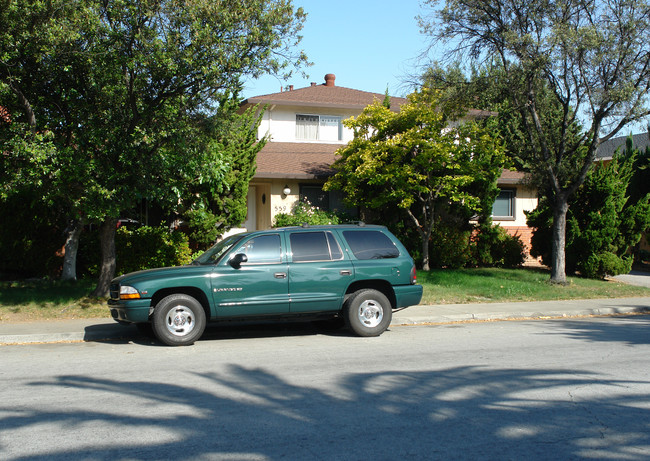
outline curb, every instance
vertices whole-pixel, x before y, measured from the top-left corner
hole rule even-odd
[[[467,322],[513,321],[516,320],[540,320],[570,318],[576,318],[599,317],[623,315],[646,315],[650,314],[650,307],[626,308],[625,309],[615,308],[608,308],[586,309],[581,311],[565,312],[567,311],[545,312],[535,311],[511,313],[488,313],[462,314],[433,318],[429,320],[418,318],[403,317],[396,322],[394,321],[390,326],[400,326],[428,324],[460,323]]]

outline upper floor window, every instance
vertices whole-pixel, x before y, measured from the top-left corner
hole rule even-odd
[[[296,139],[304,140],[339,141],[343,139],[343,134],[342,117],[338,116],[326,116],[316,115],[296,114]]]

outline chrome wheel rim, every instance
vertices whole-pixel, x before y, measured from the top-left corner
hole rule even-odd
[[[184,306],[179,306],[172,307],[167,313],[165,323],[168,331],[175,336],[184,336],[189,334],[194,328],[196,324],[193,311]]]
[[[357,312],[360,323],[364,326],[369,328],[373,328],[377,326],[382,322],[383,316],[383,310],[380,303],[374,300],[365,300],[359,307]]]

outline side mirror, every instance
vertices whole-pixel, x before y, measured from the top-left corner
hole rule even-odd
[[[235,255],[229,260],[229,263],[233,268],[238,269],[240,268],[242,263],[247,263],[248,259],[246,255],[242,253],[239,253]]]

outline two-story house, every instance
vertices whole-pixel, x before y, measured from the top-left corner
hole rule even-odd
[[[309,87],[297,89],[290,86],[287,91],[249,98],[242,104],[243,108],[261,104],[267,107],[259,128],[259,138],[269,135],[269,141],[258,154],[256,173],[250,185],[248,200],[248,218],[244,225],[247,230],[270,228],[277,213],[290,212],[295,202],[303,197],[319,207],[327,209],[342,209],[342,197],[338,191],[324,192],[321,187],[332,172],[331,165],[335,159],[335,151],[353,138],[353,132],[342,125],[342,121],[352,116],[358,116],[364,108],[376,100],[383,101],[385,95],[337,86],[335,74],[326,74],[324,84],[312,83]],[[512,233],[520,236],[527,246],[530,241],[530,232],[526,224],[524,210],[534,209],[537,204],[537,196],[534,190],[524,185],[522,174],[505,170],[498,184],[503,188],[494,206],[494,221]],[[392,97],[391,110],[397,111],[407,99]],[[470,111],[469,117],[485,116],[482,111]]]

